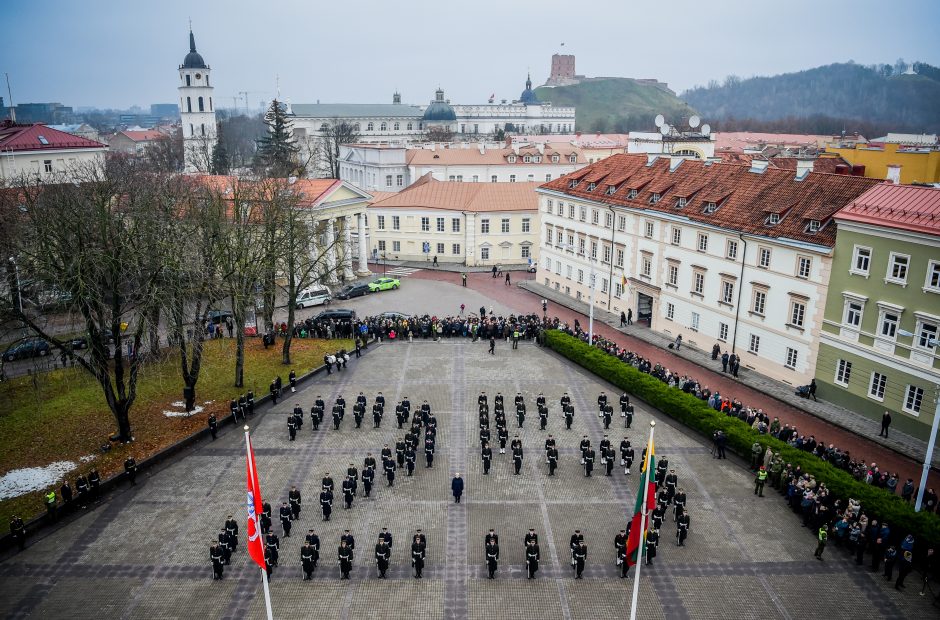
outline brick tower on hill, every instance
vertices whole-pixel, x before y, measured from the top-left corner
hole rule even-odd
[[[580,81],[576,75],[575,70],[575,55],[552,54],[551,72],[546,84],[552,86],[559,86],[575,84]]]

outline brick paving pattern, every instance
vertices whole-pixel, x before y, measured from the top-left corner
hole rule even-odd
[[[263,495],[277,509],[292,484],[301,489],[305,505],[291,537],[281,539],[281,561],[270,583],[276,617],[361,618],[623,618],[628,611],[633,580],[618,578],[613,540],[633,506],[636,480],[619,469],[608,479],[599,468],[587,479],[578,461],[577,442],[586,433],[595,445],[604,435],[594,404],[601,389],[615,398],[612,387],[528,342],[515,351],[500,341],[496,356],[488,356],[486,342],[452,341],[385,344],[374,348],[346,370],[321,377],[251,422]],[[257,566],[248,561],[244,537],[244,452],[242,432],[230,428],[217,439],[192,449],[161,470],[141,476],[137,488],[122,490],[88,513],[34,539],[24,552],[6,556],[0,566],[0,617],[263,618],[263,598]],[[676,548],[672,521],[666,520],[655,565],[644,567],[639,599],[641,618],[784,618],[862,615],[868,618],[931,617],[929,599],[916,596],[916,574],[903,594],[831,548],[824,562],[813,561],[814,540],[773,492],[761,500],[752,495],[751,473],[735,461],[713,461],[702,441],[641,405],[628,436],[641,445],[650,419],[657,419],[657,455],[668,457],[688,495],[692,526],[686,548]],[[350,408],[360,390],[371,400],[380,389],[391,407],[406,394],[416,406],[426,398],[439,421],[436,464],[428,470],[421,455],[413,478],[399,471],[394,488],[378,477],[372,498],[357,497],[350,511],[337,500],[331,521],[323,523],[317,502],[320,478],[328,470],[339,484],[346,467],[402,436],[391,414],[376,430],[368,419],[358,430],[348,414],[338,432],[326,425],[313,432],[308,417],[295,442],[288,441],[285,415],[298,401],[307,411],[318,393],[329,403],[343,393]],[[482,476],[475,402],[482,388],[491,396],[501,390],[508,404],[519,390],[532,411],[538,391],[545,392],[551,414],[547,431],[539,431],[537,416],[529,416],[519,433],[526,454],[522,474],[514,477],[509,455],[495,455],[490,476]],[[212,581],[207,548],[229,513],[240,523],[239,546],[222,582]],[[302,582],[298,551],[308,528],[315,528],[322,541],[320,564],[311,582]],[[395,537],[388,580],[377,580],[371,551],[381,527],[388,527]],[[543,553],[537,580],[525,580],[522,538],[529,526],[538,530]],[[339,536],[347,528],[357,537],[353,579],[341,582],[335,554]],[[575,527],[583,531],[589,548],[584,580],[575,581],[569,564],[568,539]],[[487,580],[483,562],[483,534],[492,526],[500,535],[502,552],[496,581]],[[412,579],[409,539],[417,527],[428,535],[427,562],[423,580]],[[545,436],[551,431],[559,440],[561,459],[557,477],[548,478],[542,455]],[[557,407],[562,391],[569,391],[577,409],[574,428],[566,431]],[[463,503],[454,504],[449,482],[458,468],[467,482]],[[617,446],[625,429],[610,428],[610,440]]]

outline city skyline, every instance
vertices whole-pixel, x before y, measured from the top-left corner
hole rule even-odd
[[[403,103],[426,105],[440,86],[451,101],[484,102],[490,94],[509,101],[518,97],[529,71],[536,86],[546,81],[553,52],[575,54],[579,75],[657,78],[678,92],[732,75],[746,77],[797,71],[835,62],[892,63],[898,58],[940,64],[940,47],[930,29],[940,21],[940,5],[922,0],[901,2],[887,15],[867,0],[849,14],[840,6],[798,0],[774,9],[734,1],[703,9],[695,2],[678,2],[666,16],[655,3],[627,7],[606,0],[587,4],[584,21],[572,20],[570,5],[559,2],[500,4],[486,0],[475,5],[473,24],[467,24],[458,13],[439,11],[432,2],[416,1],[406,9],[368,1],[351,18],[343,5],[314,6],[287,1],[274,12],[254,12],[252,3],[235,2],[236,11],[215,3],[193,5],[174,0],[162,3],[160,14],[106,0],[94,5],[41,5],[26,3],[9,8],[7,18],[12,27],[0,43],[1,70],[10,74],[14,103],[59,101],[67,105],[121,108],[176,101],[177,68],[188,50],[188,23],[191,19],[198,49],[212,68],[218,107],[243,106],[245,90],[251,110],[280,91],[281,98],[293,102],[391,102],[392,92],[401,92]],[[607,15],[604,28],[591,15]],[[54,33],[53,44],[36,32]]]

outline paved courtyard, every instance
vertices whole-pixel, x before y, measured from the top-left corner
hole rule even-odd
[[[547,351],[525,343],[516,352],[500,341],[494,358],[483,344],[462,340],[378,345],[344,371],[321,377],[252,422],[263,496],[277,509],[292,484],[299,487],[306,502],[293,536],[281,541],[281,564],[271,582],[275,618],[623,618],[628,614],[633,579],[618,579],[613,538],[632,510],[637,476],[584,476],[577,455],[577,442],[586,433],[596,446],[604,433],[596,412],[596,394],[612,388]],[[63,528],[31,541],[29,548],[0,564],[0,616],[47,618],[261,618],[264,614],[259,572],[246,556],[244,534],[245,460],[243,434],[231,428],[216,441],[204,443]],[[657,419],[656,455],[668,458],[688,494],[692,528],[686,547],[676,548],[672,521],[667,519],[655,565],[642,571],[640,618],[718,618],[933,617],[928,598],[916,596],[917,580],[902,594],[831,548],[822,563],[812,559],[814,541],[774,492],[760,500],[752,494],[751,474],[734,461],[713,461],[704,442],[640,406],[629,436],[635,445],[644,443],[649,419]],[[402,435],[394,423],[394,404],[406,395],[415,405],[427,398],[440,423],[435,468],[426,470],[420,457],[414,478],[399,475],[392,489],[378,478],[372,499],[357,498],[351,511],[335,501],[332,521],[323,523],[316,501],[321,477],[329,470],[338,483],[349,462],[360,468],[367,451],[375,454]],[[475,397],[484,388],[490,396],[501,390],[510,406],[514,394],[521,390],[532,413],[537,392],[546,394],[551,413],[548,431],[538,430],[538,416],[531,413],[520,433],[526,451],[522,476],[512,476],[510,455],[495,456],[490,476],[481,476]],[[340,430],[312,430],[308,418],[296,442],[288,442],[285,415],[298,401],[307,411],[319,393],[329,404],[342,393],[350,406],[360,390],[371,400],[380,389],[391,407],[380,430],[367,423],[357,430],[348,414]],[[240,544],[222,582],[213,581],[207,548],[229,513],[240,522]],[[299,550],[307,528],[315,528],[322,541],[321,562],[312,582],[301,581]],[[377,581],[371,550],[382,526],[395,536],[389,581]],[[539,533],[543,561],[536,581],[525,580],[522,538],[530,526]],[[357,537],[353,580],[341,583],[336,557],[339,536],[347,528]],[[584,580],[575,581],[568,562],[568,538],[576,527],[582,530],[589,548]],[[427,565],[422,581],[411,578],[408,542],[416,527],[428,534]],[[487,580],[483,564],[483,535],[492,526],[502,538],[498,580]],[[548,478],[542,448],[549,431],[559,439],[560,467],[557,477]],[[577,410],[573,429],[566,432],[557,403],[567,389]],[[456,470],[466,478],[464,502],[452,503],[449,481]],[[615,447],[625,433],[620,426],[609,433]]]

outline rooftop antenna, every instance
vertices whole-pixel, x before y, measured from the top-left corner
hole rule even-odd
[[[697,115],[693,115],[689,118],[688,122],[689,126],[693,129],[697,128],[700,124],[701,123],[701,119]]]
[[[702,125],[701,132],[701,134],[705,137],[706,137],[710,136],[711,132],[711,130],[710,125],[706,123],[706,124]]]
[[[10,102],[8,107],[11,121],[16,122],[15,113],[15,109],[13,101],[12,93],[10,84],[9,73],[5,73],[8,95]]]

